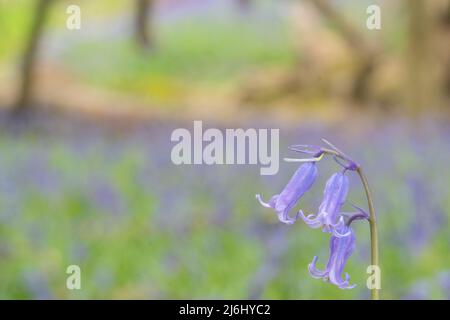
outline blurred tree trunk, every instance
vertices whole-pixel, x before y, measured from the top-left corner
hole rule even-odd
[[[443,87],[444,93],[447,99],[450,99],[450,1],[448,1],[446,7],[443,12],[441,16],[441,24],[443,31],[444,39],[443,44],[444,48],[443,49],[445,57],[446,55],[446,59],[444,62],[444,69],[445,67],[444,74],[445,72]]]
[[[136,40],[138,44],[141,48],[145,50],[152,49],[154,45],[153,33],[152,32],[153,29],[152,22],[154,6],[154,0],[137,0],[136,6],[135,27],[135,34]]]
[[[438,111],[443,105],[446,110],[450,96],[450,0],[406,0],[402,3],[408,14],[408,50],[405,55],[406,71],[407,78],[405,82],[405,100],[410,110],[413,115],[418,115],[425,112]]]
[[[408,101],[412,112],[416,113],[423,108],[426,102],[425,93],[425,83],[427,68],[426,64],[428,47],[427,36],[427,17],[425,0],[406,0],[405,4],[409,10],[408,32],[409,36],[408,77]]]
[[[359,60],[359,64],[352,89],[351,90],[351,98],[358,103],[365,103],[368,99],[368,92],[370,79],[376,66],[376,51],[365,40],[365,39],[328,0],[311,0],[311,2],[322,16],[333,24],[347,43],[354,51]]]
[[[327,0],[311,0],[311,2],[316,8],[320,13],[336,27],[351,47],[361,52],[365,52],[366,46],[364,39],[357,31],[357,30],[350,25],[343,15],[339,13],[333,5]]]
[[[26,46],[23,57],[20,73],[20,82],[17,100],[14,106],[13,111],[14,114],[20,114],[31,108],[31,99],[33,83],[34,82],[33,75],[36,60],[40,41],[41,40],[45,23],[52,0],[38,0],[36,4],[35,12],[32,23],[30,28]]]

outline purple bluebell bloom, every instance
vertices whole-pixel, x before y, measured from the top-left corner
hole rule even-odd
[[[298,211],[303,220],[312,228],[318,228],[322,227],[324,232],[330,232],[337,237],[345,236],[348,234],[342,234],[336,230],[343,228],[344,222],[344,218],[340,215],[340,211],[346,199],[349,186],[349,182],[348,177],[343,173],[339,172],[334,174],[333,174],[327,182],[324,192],[324,197],[318,211],[317,215],[310,214],[312,215],[305,216],[302,211]]]
[[[315,162],[306,162],[298,168],[286,186],[281,192],[282,193],[273,196],[268,203],[264,202],[259,193],[255,196],[264,207],[273,208],[277,213],[280,221],[286,224],[293,224],[298,218],[299,214],[294,218],[289,217],[289,212],[296,204],[303,195],[305,193],[312,187],[317,175],[317,168]]]
[[[356,206],[352,205],[356,210],[355,212],[342,212],[341,209],[346,201],[349,188],[349,179],[345,174],[349,171],[357,171],[365,184],[359,164],[326,140],[322,139],[331,149],[324,148],[312,145],[291,145],[290,150],[311,155],[314,158],[305,159],[283,158],[288,162],[306,162],[299,168],[283,191],[278,195],[273,196],[268,203],[264,202],[259,195],[255,195],[263,206],[275,209],[281,222],[292,224],[301,216],[308,226],[312,228],[322,228],[323,231],[331,234],[329,249],[329,258],[324,270],[316,269],[317,255],[309,265],[309,272],[315,278],[319,278],[329,282],[343,289],[350,289],[356,286],[349,283],[350,277],[346,272],[343,280],[343,273],[345,265],[355,248],[355,238],[354,233],[350,226],[354,220],[368,220],[369,216],[364,210]],[[331,155],[338,164],[343,167],[342,171],[334,174],[328,179],[324,191],[324,196],[317,213],[306,216],[300,210],[295,218],[290,218],[288,214],[290,210],[304,193],[309,190],[316,177],[317,171],[314,163],[321,160],[324,155]],[[366,188],[367,197],[370,205],[370,196]]]
[[[342,275],[346,262],[355,249],[355,238],[353,230],[349,226],[343,225],[338,231],[343,234],[349,234],[346,236],[341,237],[331,236],[329,250],[330,250],[329,257],[325,270],[319,270],[316,268],[317,256],[315,256],[312,262],[308,267],[310,273],[312,277],[324,280],[336,285],[341,289],[352,289],[357,285],[350,285],[349,282],[350,276],[345,272],[345,279],[342,279]]]

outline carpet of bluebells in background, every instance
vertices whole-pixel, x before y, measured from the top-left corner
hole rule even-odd
[[[253,196],[259,192],[268,197],[282,188],[296,168],[296,164],[282,162],[277,176],[260,176],[256,166],[175,166],[170,161],[170,133],[176,126],[157,124],[140,127],[131,132],[112,134],[108,129],[73,123],[54,128],[45,118],[32,123],[30,131],[16,134],[14,128],[1,133],[0,224],[1,298],[267,298],[271,299],[324,298],[367,298],[365,266],[369,263],[368,225],[362,222],[356,223],[357,247],[347,266],[352,281],[358,285],[354,290],[342,290],[308,276],[307,266],[315,254],[319,254],[319,263],[327,257],[328,236],[307,228],[301,220],[292,226],[281,225],[273,212],[261,207]],[[281,156],[290,155],[286,145],[301,142],[318,142],[325,135],[362,163],[370,180],[378,213],[383,281],[383,297],[388,298],[450,298],[450,257],[448,253],[450,208],[450,182],[448,141],[450,130],[431,122],[419,131],[414,126],[398,123],[386,125],[358,135],[341,128],[324,128],[308,125],[281,131]],[[319,178],[312,190],[301,202],[301,207],[310,213],[318,206],[325,180],[338,166],[331,162],[319,163]],[[65,288],[65,267],[75,263],[82,267],[82,291],[70,291]],[[365,206],[358,179],[352,177],[349,201]],[[253,127],[269,127],[269,123],[253,123]]]

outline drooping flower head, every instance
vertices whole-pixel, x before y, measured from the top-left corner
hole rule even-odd
[[[316,264],[319,257],[315,256],[312,262],[308,267],[310,273],[312,277],[325,280],[337,286],[341,289],[352,289],[357,285],[350,285],[349,281],[350,279],[349,275],[345,272],[345,279],[342,279],[342,276],[346,262],[353,252],[355,247],[355,238],[353,230],[348,226],[344,225],[337,230],[342,234],[348,234],[345,236],[337,237],[333,235],[330,240],[328,261],[325,269],[321,270],[317,269]]]
[[[372,217],[373,211],[366,180],[358,163],[353,160],[331,143],[322,139],[331,149],[308,145],[294,145],[289,148],[293,151],[313,155],[313,158],[301,159],[283,158],[288,162],[305,162],[298,169],[281,193],[272,197],[268,203],[264,202],[259,194],[255,196],[263,206],[275,209],[281,222],[291,224],[295,222],[299,216],[312,228],[321,228],[325,232],[330,233],[329,256],[328,261],[324,270],[317,269],[316,264],[318,259],[316,255],[308,267],[311,275],[315,278],[319,278],[334,284],[342,289],[350,289],[356,286],[349,283],[349,275],[345,272],[345,279],[343,275],[345,265],[355,248],[355,238],[354,233],[350,226],[356,220],[368,220],[372,224],[374,220],[369,219],[369,215],[362,209],[353,205],[357,212],[342,212],[341,209],[346,201],[349,187],[349,181],[346,172],[353,171],[359,174],[366,192]],[[342,167],[344,171],[333,174],[328,180],[325,187],[323,199],[316,215],[312,214],[307,216],[300,210],[295,218],[288,217],[289,212],[305,192],[309,190],[315,180],[317,173],[316,162],[320,161],[324,155],[332,156],[337,163]],[[377,292],[373,290],[373,298],[377,297]],[[378,258],[373,259],[377,265]]]
[[[319,208],[317,215],[310,214],[312,215],[305,216],[302,211],[298,211],[303,220],[312,228],[318,228],[322,227],[324,232],[331,232],[337,237],[345,235],[337,231],[339,229],[344,225],[344,221],[343,217],[339,215],[340,211],[346,200],[349,186],[349,181],[347,176],[343,172],[339,172],[332,175],[327,182],[325,187],[323,200]]]
[[[258,193],[256,197],[262,205],[269,208],[273,208],[276,212],[280,221],[287,224],[293,224],[298,218],[298,214],[295,218],[289,217],[289,212],[296,204],[299,200],[312,186],[317,176],[317,165],[313,162],[306,162],[298,168],[284,189],[282,190],[280,194],[274,195],[266,204]]]

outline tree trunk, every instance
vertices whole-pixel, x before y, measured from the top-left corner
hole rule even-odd
[[[38,0],[36,5],[34,17],[31,26],[26,46],[23,57],[20,73],[20,77],[21,77],[19,86],[18,97],[13,109],[13,113],[18,114],[25,112],[31,108],[31,99],[33,83],[34,82],[33,75],[36,60],[40,41],[42,37],[45,22],[52,0]]]
[[[407,92],[411,113],[416,114],[422,109],[423,109],[429,100],[427,86],[429,76],[428,59],[429,42],[428,39],[428,19],[425,0],[406,0],[405,5],[409,10],[409,31],[408,70],[408,85]]]
[[[370,79],[376,66],[376,50],[373,48],[366,42],[364,37],[349,23],[343,15],[338,12],[328,0],[311,0],[311,2],[321,14],[335,26],[349,46],[354,50],[359,59],[360,64],[355,76],[354,84],[351,90],[351,98],[358,103],[365,103],[368,99],[368,92]]]
[[[443,33],[445,38],[443,40],[445,48],[443,49],[447,58],[445,59],[444,64],[445,71],[443,87],[444,93],[447,99],[450,99],[450,43],[449,39],[450,31],[450,1],[449,1],[446,8],[443,13],[441,18],[442,24]]]
[[[154,0],[137,0],[136,6],[135,27],[135,34],[136,40],[138,44],[141,48],[145,50],[152,49],[154,44],[153,41],[152,26],[152,22],[151,24],[153,14],[154,4]]]

